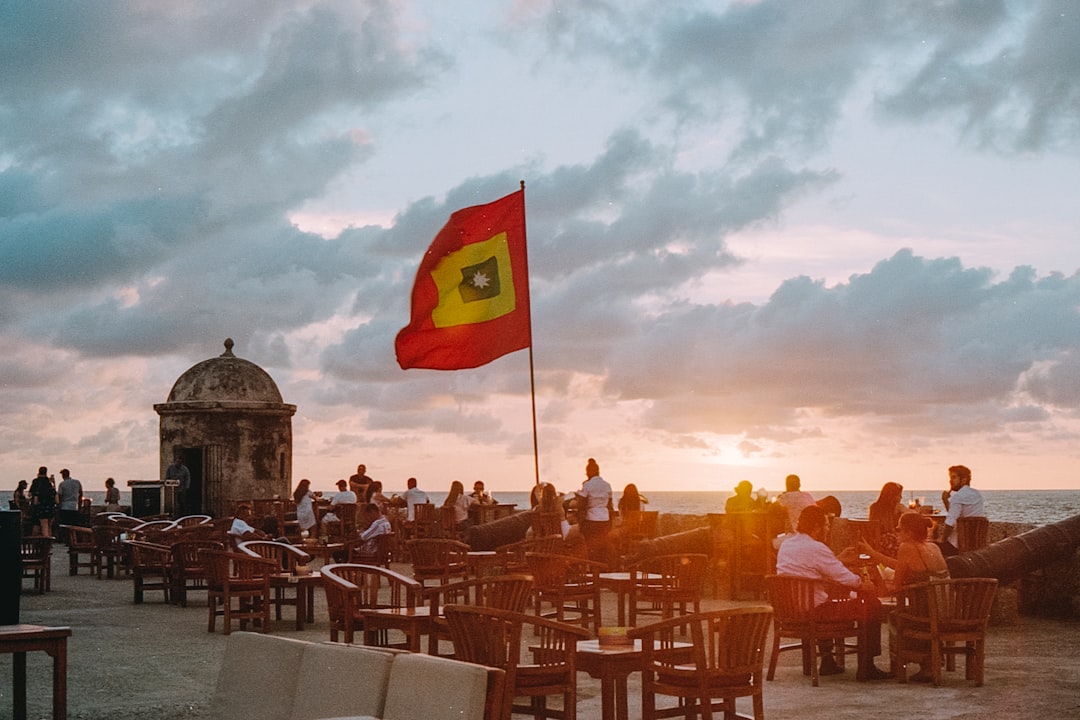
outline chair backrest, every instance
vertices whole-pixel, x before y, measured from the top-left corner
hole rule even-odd
[[[207,540],[186,540],[170,545],[174,570],[181,575],[205,572],[205,566],[199,552],[205,550],[222,550],[224,547],[223,543]]]
[[[995,578],[965,578],[931,581],[904,589],[916,597],[925,594],[925,604],[929,616],[931,631],[957,632],[986,630],[998,582]],[[921,605],[923,601],[917,598],[916,606]]]
[[[818,584],[816,580],[792,576],[770,575],[765,578],[766,595],[774,610],[775,615],[778,622],[801,621],[809,621],[815,606],[815,595]]]
[[[580,587],[597,584],[601,564],[574,556],[547,553],[527,552],[526,559],[530,573],[534,579],[534,587],[541,592],[558,591],[570,585]]]
[[[530,521],[533,537],[538,538],[557,535],[561,538],[562,530],[562,521],[564,516],[561,511],[551,512],[542,512],[538,510],[533,510]]]
[[[452,566],[459,566],[466,563],[468,553],[470,549],[468,545],[456,540],[441,538],[412,539],[405,544],[415,572],[433,571],[440,572]]]
[[[288,544],[274,541],[255,540],[242,542],[237,544],[238,550],[257,557],[261,557],[273,560],[281,572],[294,573],[297,565],[304,565],[311,561],[311,556],[299,548]]]
[[[659,522],[659,511],[629,510],[624,513],[621,529],[630,541],[657,537]]]
[[[52,539],[47,537],[39,536],[21,537],[21,557],[24,565],[33,564],[40,565],[46,563],[50,557],[51,553]]]
[[[987,517],[964,516],[957,519],[957,551],[966,552],[984,547],[988,544],[989,521]]]
[[[700,596],[706,572],[708,568],[708,556],[704,554],[683,553],[662,555],[644,559],[631,566],[630,571],[636,590],[644,591],[648,595],[675,594],[689,596]]]
[[[393,532],[379,534],[373,538],[374,548],[373,552],[368,550],[368,541],[358,540],[349,541],[348,554],[347,562],[352,563],[378,565],[389,568],[397,548],[397,534]]]
[[[212,516],[201,514],[196,514],[194,515],[187,515],[179,518],[174,521],[177,527],[192,527],[208,523],[212,521]]]
[[[422,602],[422,586],[415,580],[388,569],[370,565],[347,563],[337,563],[323,566],[320,573],[324,577],[328,576],[342,587],[349,591],[353,608],[415,608]]]
[[[530,575],[498,575],[448,583],[425,590],[432,616],[437,616],[440,612],[440,607],[452,604],[460,604],[524,612],[531,596],[533,581]]]
[[[670,652],[682,634],[682,627],[689,625],[692,648],[694,673],[706,684],[713,678],[735,683],[735,678],[746,677],[748,682],[761,683],[767,637],[774,610],[767,606],[751,606],[733,609],[712,611],[682,616],[629,630],[628,637],[641,640],[647,676],[654,672],[668,673],[674,668],[685,668],[684,660]]]

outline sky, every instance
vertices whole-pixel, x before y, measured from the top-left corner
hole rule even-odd
[[[409,319],[409,296],[419,259],[452,211],[509,195],[525,181],[539,474],[563,491],[577,487],[592,456],[615,489],[729,491],[741,478],[774,491],[794,472],[808,489],[944,488],[949,464],[966,464],[982,489],[1076,488],[1080,449],[1080,7],[1073,2],[812,0],[660,3],[644,0],[300,1],[0,1],[0,469],[0,488],[34,476],[38,466],[67,467],[90,488],[158,475],[158,418],[154,410],[184,371],[235,341],[234,353],[265,368],[295,406],[293,474],[327,490],[361,463],[390,490],[414,475],[428,491],[481,479],[493,490],[524,490],[535,481],[529,351],[518,351],[472,371],[400,370],[392,340]]]

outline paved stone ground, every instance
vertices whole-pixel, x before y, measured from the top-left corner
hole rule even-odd
[[[146,604],[133,605],[130,579],[98,580],[85,575],[68,577],[66,551],[59,545],[54,554],[53,591],[40,596],[29,592],[27,579],[21,601],[21,621],[28,623],[71,626],[74,634],[69,642],[69,717],[73,720],[179,719],[207,717],[206,705],[223,655],[225,636],[207,632],[205,593],[194,593],[188,609],[163,604],[158,594],[149,595]],[[845,675],[824,678],[817,689],[801,673],[797,653],[785,653],[775,681],[765,687],[765,713],[768,718],[830,719],[907,718],[969,720],[994,717],[1057,719],[1080,717],[1080,624],[1021,617],[1014,625],[993,627],[989,635],[985,687],[969,688],[961,671],[947,674],[943,687],[893,682],[857,683],[852,660]],[[49,694],[51,667],[43,652],[28,655],[30,719],[50,718]],[[273,633],[317,641],[330,639],[321,592],[317,594],[316,623],[301,633],[294,630],[290,615],[272,628]],[[578,716],[584,720],[600,717],[599,682],[581,674]],[[0,718],[11,717],[11,655],[0,656]],[[639,683],[635,675],[630,680],[630,717],[640,717]],[[706,609],[749,604],[709,598],[704,604]],[[605,617],[614,617],[614,596],[605,594]],[[350,681],[346,678],[327,678],[327,683]],[[749,703],[739,709],[749,713]],[[887,654],[879,663],[887,665]]]

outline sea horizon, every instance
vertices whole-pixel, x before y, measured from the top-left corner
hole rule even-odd
[[[1023,489],[1019,490],[982,490],[987,516],[993,522],[1010,522],[1041,525],[1060,521],[1080,514],[1080,489],[1059,489],[1045,490]],[[732,495],[731,491],[692,490],[688,491],[656,491],[643,493],[650,500],[646,508],[664,513],[695,515],[723,512],[726,499]],[[834,496],[841,502],[843,518],[866,518],[869,506],[878,498],[879,490],[818,490],[810,493],[817,499],[830,495]],[[905,491],[903,502],[907,503],[916,498],[922,498],[922,503],[943,512],[940,488]],[[528,509],[530,491],[492,491],[497,502],[517,505],[517,509]],[[104,490],[84,490],[84,494],[96,505],[104,504]],[[440,503],[446,498],[447,492],[426,490],[432,503]],[[121,505],[130,505],[130,490],[125,488],[121,490]],[[4,499],[11,499],[14,488],[0,491]],[[405,488],[384,490],[387,496],[401,493]],[[615,490],[614,499],[617,504],[622,488]],[[781,493],[769,492],[770,500]],[[333,494],[324,490],[325,495]]]

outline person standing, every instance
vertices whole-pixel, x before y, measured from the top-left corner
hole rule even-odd
[[[82,525],[82,516],[80,510],[82,506],[83,496],[83,488],[81,483],[78,479],[71,477],[69,469],[65,468],[60,471],[62,479],[57,489],[58,505],[58,520],[60,525]],[[68,534],[64,531],[58,534],[61,541],[66,542]]]
[[[310,533],[312,528],[317,525],[317,520],[314,508],[314,496],[310,488],[310,480],[306,478],[300,480],[293,493],[293,497],[296,508],[296,518],[301,531]]]
[[[358,498],[365,498],[368,486],[373,482],[372,478],[366,475],[366,464],[358,464],[356,473],[350,476],[349,481],[349,487],[356,494]]]
[[[579,503],[584,503],[584,511],[580,522],[582,535],[588,545],[591,559],[607,562],[607,537],[611,531],[612,487],[601,475],[597,461],[589,457],[585,470],[586,478],[581,489],[576,493]]]
[[[982,494],[970,486],[971,480],[971,470],[962,464],[948,468],[950,486],[950,490],[943,492],[942,499],[947,511],[939,545],[944,556],[948,557],[958,554],[956,529],[959,519],[963,517],[986,517]]]
[[[120,512],[120,491],[115,485],[115,480],[110,477],[105,480],[106,493],[105,491],[104,507],[106,512]]]
[[[39,468],[38,475],[31,481],[29,494],[33,520],[37,523],[35,534],[52,538],[51,522],[56,513],[56,491],[48,475],[47,467],[43,466]]]
[[[190,472],[184,463],[180,454],[176,453],[172,464],[167,467],[165,475],[165,480],[176,480],[178,484],[175,489],[176,511],[177,517],[182,517],[190,513],[194,508],[193,498],[189,497],[190,492],[191,478]]]

